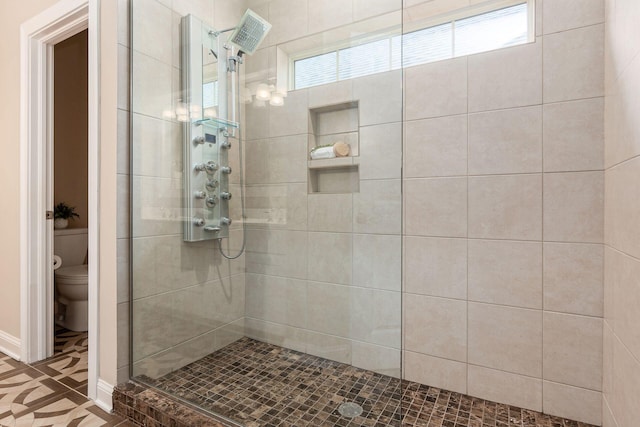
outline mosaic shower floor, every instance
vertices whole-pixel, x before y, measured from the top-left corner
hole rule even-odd
[[[471,397],[386,376],[247,338],[244,338],[208,356],[156,380],[145,377],[139,379],[163,391],[195,403],[209,411],[223,415],[248,427],[359,426],[487,427],[591,427],[586,424],[550,416],[536,412]],[[136,395],[146,392],[144,388],[132,385],[123,400],[123,410],[144,417],[135,406]],[[354,418],[343,417],[337,409],[343,402],[355,402],[363,408],[362,414]],[[152,400],[159,400],[162,407],[171,406],[155,394]],[[153,412],[156,419],[163,416],[157,408]],[[144,411],[151,403],[138,404]]]

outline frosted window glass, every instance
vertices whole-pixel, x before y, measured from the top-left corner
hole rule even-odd
[[[527,11],[528,7],[525,3],[520,5],[514,6],[472,17],[459,20],[455,22],[455,56],[462,56],[511,46],[526,43],[528,36],[528,22]]]
[[[366,43],[361,45],[339,50],[339,80],[341,80],[363,76],[375,73],[384,72],[390,69],[390,39],[383,39],[373,42]]]
[[[403,66],[407,67],[450,58],[453,56],[453,27],[451,23],[432,27],[408,33],[403,36],[402,54],[403,62]]]
[[[295,75],[295,89],[299,89],[329,83],[337,81],[337,52],[334,51],[329,53],[311,57],[295,61],[294,71]]]

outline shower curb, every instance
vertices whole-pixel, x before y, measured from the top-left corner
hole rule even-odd
[[[113,407],[114,413],[125,418],[137,426],[156,427],[236,427],[236,424],[222,422],[214,419],[185,404],[138,383],[129,382],[116,386],[113,392]]]

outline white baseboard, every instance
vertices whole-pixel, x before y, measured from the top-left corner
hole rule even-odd
[[[109,413],[113,410],[112,396],[114,386],[108,383],[101,379],[99,379],[97,385],[97,394],[95,404],[102,409]]]
[[[17,360],[21,359],[20,355],[21,353],[21,340],[5,332],[0,330],[0,352],[4,353],[9,356]]]

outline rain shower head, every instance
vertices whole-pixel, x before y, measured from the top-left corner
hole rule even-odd
[[[231,35],[228,41],[244,53],[251,55],[255,52],[271,28],[271,24],[250,9],[247,9],[240,22]]]

